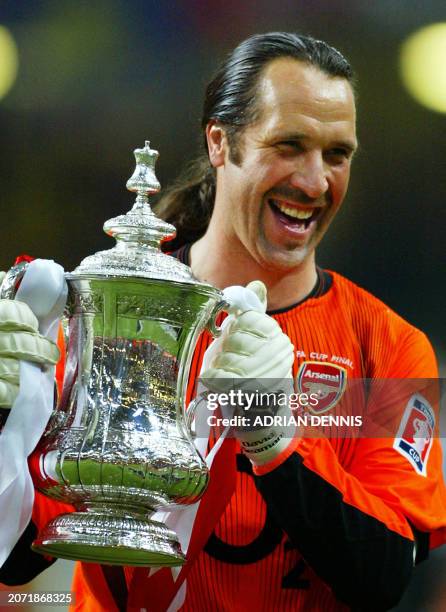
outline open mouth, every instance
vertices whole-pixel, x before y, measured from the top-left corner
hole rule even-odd
[[[304,207],[297,207],[282,201],[271,198],[268,199],[268,203],[273,212],[282,222],[300,229],[307,229],[312,222],[320,215],[321,207],[316,208]]]

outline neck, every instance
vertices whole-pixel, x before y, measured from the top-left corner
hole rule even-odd
[[[317,281],[317,276],[314,253],[298,266],[288,270],[278,270],[258,263],[240,243],[236,249],[232,241],[225,240],[224,234],[215,231],[212,222],[205,235],[191,247],[191,267],[194,274],[199,280],[209,283],[221,289],[234,285],[245,285],[254,280],[260,280],[266,285],[268,292],[268,310],[274,310],[285,308],[302,300],[311,292]]]

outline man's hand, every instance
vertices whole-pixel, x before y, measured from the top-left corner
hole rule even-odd
[[[253,385],[260,384],[264,393],[272,393],[291,385],[290,377],[294,356],[294,348],[290,340],[282,331],[278,323],[264,312],[249,310],[244,312],[234,313],[235,318],[225,330],[220,352],[216,354],[209,367],[200,376],[207,388],[222,390],[222,386],[229,390],[229,386],[224,381],[232,378],[237,388],[249,389],[254,396]],[[285,434],[284,427],[236,428],[235,432],[246,453],[253,463],[260,465],[272,460],[287,447],[291,440]],[[265,309],[266,305],[266,287],[259,281],[254,281],[246,287],[256,294]],[[288,406],[284,406],[279,413],[282,418],[290,414]],[[270,407],[266,407],[265,414],[270,414]],[[260,379],[267,379],[262,386]],[[263,411],[257,407],[256,414]],[[286,378],[288,385],[284,385]],[[246,379],[246,386],[242,383]],[[248,410],[245,416],[249,416]]]
[[[59,358],[59,350],[56,344],[39,334],[37,319],[31,310],[25,303],[14,300],[0,300],[0,407],[7,408],[11,407],[17,395],[19,387],[19,361],[24,360],[40,364],[55,365]]]
[[[265,313],[266,305],[266,288],[261,281],[253,281],[245,287],[255,293],[263,306],[263,312],[248,310],[241,313],[229,310],[236,317],[225,331],[220,352],[214,358],[210,366],[200,377],[208,379],[231,378],[243,378],[252,379],[259,378],[282,379],[290,376],[293,360],[293,346],[290,340],[282,331],[278,323]]]

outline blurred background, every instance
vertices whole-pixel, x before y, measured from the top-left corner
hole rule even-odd
[[[135,166],[132,151],[147,139],[161,152],[156,174],[164,187],[175,178],[182,165],[198,153],[202,142],[199,127],[204,87],[218,62],[242,39],[256,32],[292,30],[322,38],[340,49],[351,61],[359,78],[358,119],[360,150],[354,164],[351,185],[344,207],[319,251],[319,264],[337,270],[376,295],[431,337],[445,374],[446,335],[444,321],[446,306],[444,236],[446,226],[446,7],[444,0],[412,2],[405,0],[244,0],[169,0],[103,0],[73,2],[68,0],[1,0],[0,9],[0,221],[1,234],[0,269],[7,269],[20,253],[54,259],[70,271],[87,255],[114,244],[101,230],[104,220],[129,210],[134,198],[124,187]],[[440,551],[418,569],[415,582],[398,610],[446,610],[446,555]],[[29,588],[61,588],[69,583],[70,564],[60,562],[45,574],[50,583]]]

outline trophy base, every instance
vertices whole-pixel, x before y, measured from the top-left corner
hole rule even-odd
[[[32,549],[42,554],[66,559],[114,565],[167,567],[184,565],[186,559],[181,550],[177,536],[174,532],[161,523],[138,517],[109,515],[98,512],[74,512],[58,516],[47,524],[32,544]]]

